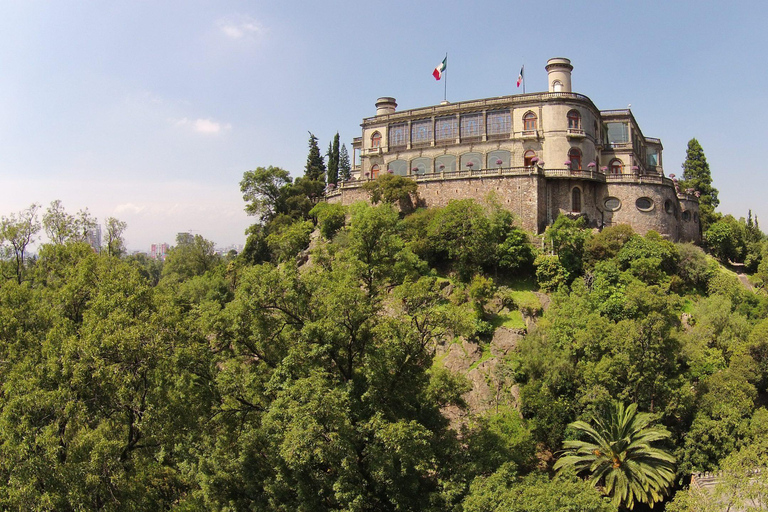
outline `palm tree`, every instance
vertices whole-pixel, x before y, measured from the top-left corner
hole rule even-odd
[[[625,408],[624,403],[614,402],[602,416],[594,415],[593,426],[583,421],[572,422],[569,426],[588,437],[590,441],[565,441],[564,453],[554,466],[555,470],[570,467],[578,473],[589,472],[591,481],[619,507],[631,510],[636,503],[648,503],[651,507],[662,498],[674,481],[674,469],[675,459],[668,451],[652,446],[658,441],[668,438],[671,434],[662,427],[652,426],[653,416],[646,413],[638,413],[636,403]]]

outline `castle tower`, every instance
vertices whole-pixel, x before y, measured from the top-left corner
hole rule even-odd
[[[547,61],[546,69],[548,73],[549,92],[572,92],[571,83],[571,72],[573,69],[569,59],[565,58],[552,58]]]
[[[376,102],[376,107],[377,109],[376,116],[390,114],[396,111],[397,104],[395,98],[389,97],[380,97]]]

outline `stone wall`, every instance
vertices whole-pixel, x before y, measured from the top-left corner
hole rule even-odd
[[[456,179],[424,178],[419,180],[418,189],[420,204],[427,207],[447,205],[450,200],[473,199],[482,203],[492,199],[515,215],[524,230],[540,233],[557,218],[560,213],[585,216],[590,227],[598,228],[621,224],[629,224],[637,233],[644,234],[653,229],[672,241],[700,241],[698,203],[694,198],[678,199],[673,187],[664,183],[646,183],[630,182],[608,183],[584,179],[559,179],[547,178],[537,173],[490,177],[469,177]],[[362,182],[351,182],[328,195],[328,201],[348,205],[361,200],[369,201],[369,195],[361,188]],[[579,211],[574,211],[573,198],[574,187],[581,191],[581,203]],[[620,202],[618,208],[613,211],[605,207],[607,198],[614,198]],[[641,209],[637,204],[638,198],[646,198],[651,204],[650,208]]]

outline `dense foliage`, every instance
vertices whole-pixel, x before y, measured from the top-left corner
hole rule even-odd
[[[410,183],[384,176],[369,188],[382,202],[349,206],[320,202],[325,183],[309,176],[293,180],[283,169],[268,167],[246,172],[241,185],[247,209],[256,219],[243,254],[216,255],[212,243],[200,235],[180,237],[164,262],[124,254],[123,224],[114,219],[110,239],[100,252],[83,243],[92,220],[86,212],[70,216],[57,201],[37,221],[37,207],[2,218],[0,317],[0,508],[15,510],[294,510],[611,511],[644,507],[684,486],[692,471],[727,470],[727,495],[740,500],[738,477],[766,460],[768,373],[768,299],[763,291],[766,244],[755,222],[724,218],[711,225],[712,253],[727,262],[740,246],[755,257],[753,289],[695,245],[671,243],[652,231],[642,237],[623,225],[592,232],[577,219],[559,218],[542,237],[532,237],[515,225],[513,216],[494,201],[453,201],[443,208],[401,210],[403,198],[414,196]],[[451,345],[478,348],[484,364],[493,363],[485,385],[494,386],[493,407],[469,407],[467,372],[451,372],[442,362]],[[616,461],[631,460],[630,453],[659,464],[641,470],[632,494],[617,490]],[[507,353],[492,352],[493,331],[516,315],[523,335]],[[611,406],[632,428],[617,440],[608,439],[610,420],[597,429],[588,426]],[[593,432],[600,437],[587,462],[575,464],[561,450],[587,447]],[[697,510],[698,495],[681,490],[669,510]],[[30,258],[29,246],[43,227],[49,237]],[[554,470],[571,465],[577,473]],[[756,481],[749,492],[763,492]]]

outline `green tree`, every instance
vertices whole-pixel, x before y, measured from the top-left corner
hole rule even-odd
[[[310,215],[314,216],[317,220],[318,226],[323,237],[329,240],[344,226],[345,222],[347,209],[342,204],[334,203],[320,202],[310,211]]]
[[[743,231],[737,220],[730,215],[728,215],[723,218],[713,223],[711,223],[704,233],[704,238],[708,247],[712,251],[713,255],[726,264],[730,261],[741,262],[746,250],[745,241],[743,235]]]
[[[332,143],[329,143],[329,147],[327,155],[328,159],[328,176],[327,183],[336,185],[339,177],[340,154],[339,141],[339,133],[337,132],[334,137]]]
[[[665,450],[654,446],[658,442],[667,439],[670,434],[664,428],[652,426],[653,418],[650,414],[637,412],[637,404],[625,407],[623,403],[615,402],[603,415],[592,417],[593,426],[583,421],[572,422],[569,427],[587,437],[589,441],[570,440],[564,443],[565,452],[555,464],[554,469],[573,468],[579,473],[589,473],[590,481],[612,499],[614,504],[632,510],[637,503],[654,504],[662,500],[674,482],[674,470],[675,458]]]
[[[567,274],[567,278],[570,282],[582,273],[583,268],[584,246],[591,233],[585,227],[585,220],[582,216],[572,220],[561,213],[552,225],[547,228],[545,235],[546,242],[551,245],[553,251],[558,257]]]
[[[682,165],[683,171],[683,176],[679,186],[683,189],[693,189],[700,192],[700,210],[701,228],[704,232],[716,219],[715,210],[719,204],[718,194],[718,190],[712,186],[712,176],[702,147],[696,138],[692,138],[688,143],[686,154],[686,158]]]
[[[478,477],[472,482],[469,493],[463,502],[463,512],[617,512],[617,506],[601,496],[598,491],[587,483],[571,476],[559,476],[551,480],[544,475],[535,473],[522,478],[518,476],[511,462],[489,477]]]
[[[339,161],[338,168],[339,176],[342,181],[348,181],[351,177],[351,167],[350,158],[345,144],[342,144],[339,154]]]
[[[219,261],[219,257],[214,251],[215,244],[198,234],[188,240],[181,233],[177,238],[177,245],[170,249],[162,270],[162,276],[172,276],[179,281],[202,275],[213,269]]]
[[[491,225],[481,206],[472,199],[450,201],[447,206],[438,212],[429,224],[428,235],[437,250],[443,252],[455,265],[461,279],[467,282],[494,254],[494,245],[491,235]]]
[[[413,201],[412,197],[416,196],[418,187],[415,181],[409,178],[397,175],[386,173],[382,173],[375,180],[367,181],[363,186],[363,190],[369,193],[373,204],[377,204],[383,202],[399,206],[401,210],[407,212],[413,210]]]
[[[41,227],[37,214],[39,205],[33,203],[30,207],[18,213],[18,215],[12,213],[9,218],[4,216],[0,219],[0,248],[5,254],[1,254],[4,259],[10,257],[14,263],[14,271],[18,283],[22,282],[25,269],[25,258],[27,254],[27,248],[34,240]]]
[[[304,177],[305,177],[313,181],[324,182],[326,175],[326,167],[320,152],[318,145],[318,139],[310,131],[309,146],[309,151],[306,164]]]
[[[62,244],[74,237],[76,228],[75,221],[75,217],[66,212],[60,200],[53,200],[43,216],[42,224],[46,234],[51,243]]]
[[[123,235],[124,232],[127,227],[127,223],[119,220],[113,217],[108,217],[105,221],[105,247],[109,256],[122,256],[126,250]]]
[[[240,183],[240,189],[246,204],[245,210],[248,214],[256,217],[262,223],[270,220],[284,209],[284,195],[283,188],[292,182],[288,172],[278,167],[270,166],[266,168],[258,167],[252,171],[246,171]]]

